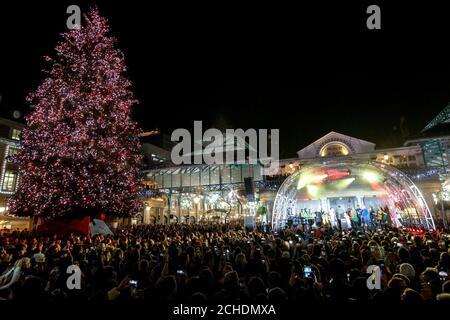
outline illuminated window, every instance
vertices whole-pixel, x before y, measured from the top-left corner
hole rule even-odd
[[[349,148],[342,143],[333,142],[324,146],[320,151],[320,156],[323,157],[345,156],[349,154]]]
[[[225,166],[221,168],[221,179],[222,183],[230,183],[231,179],[231,171],[229,167],[227,166]]]
[[[157,155],[153,154],[151,154],[152,160],[154,162],[164,162],[165,159]]]
[[[20,140],[21,130],[16,129],[12,129],[11,135],[11,139],[16,140]]]
[[[190,185],[190,179],[191,177],[189,172],[185,171],[186,172],[183,172],[181,176],[181,180],[182,186],[184,186],[189,187]]]
[[[17,178],[17,173],[9,170],[6,170],[3,178],[3,182],[2,191],[6,191],[10,192],[15,191]]]
[[[262,180],[262,176],[261,173],[262,167],[260,165],[257,165],[253,166],[253,175],[254,181],[260,181]]]
[[[200,170],[199,168],[195,168],[191,173],[191,186],[199,186],[200,184]]]
[[[180,187],[181,185],[181,174],[179,173],[174,174],[176,173],[172,174],[172,187]],[[180,172],[179,170],[178,172]]]
[[[241,167],[239,166],[232,166],[230,167],[231,173],[231,177],[230,182],[233,183],[241,183],[242,181],[242,176]]]
[[[209,185],[209,166],[201,171],[200,178],[200,184],[203,185]]]
[[[220,168],[216,166],[217,167],[211,167],[210,170],[210,184],[220,184]]]

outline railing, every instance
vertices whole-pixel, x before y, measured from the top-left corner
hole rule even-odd
[[[419,168],[421,169],[404,167],[403,168],[399,167],[396,168],[408,176],[411,180],[415,181],[422,180],[430,180],[438,178],[441,173],[442,175],[442,168]]]

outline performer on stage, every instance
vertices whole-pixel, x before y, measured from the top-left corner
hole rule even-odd
[[[337,228],[337,220],[336,213],[334,208],[331,208],[329,213],[330,217],[330,220],[331,226],[333,229]]]
[[[403,226],[402,224],[402,220],[401,211],[398,207],[395,207],[395,208],[392,214],[391,213],[392,225],[395,227],[399,228]]]

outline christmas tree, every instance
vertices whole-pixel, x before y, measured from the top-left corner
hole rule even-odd
[[[116,40],[108,35],[109,31],[107,20],[99,15],[96,8],[84,16],[82,27],[62,34],[63,39],[56,47],[56,54],[55,58],[45,57],[52,64],[48,70],[48,76],[34,93],[30,94],[27,99],[32,105],[32,110],[27,119],[27,127],[23,130],[21,151],[12,159],[19,167],[19,189],[9,202],[10,211],[20,215],[38,215],[44,217],[69,217],[103,212],[112,214],[133,215],[139,213],[141,202],[139,195],[140,190],[139,167],[141,161],[139,137],[140,130],[137,125],[130,117],[132,105],[136,102],[130,89],[131,83],[124,75],[126,68],[122,52],[115,47]]]

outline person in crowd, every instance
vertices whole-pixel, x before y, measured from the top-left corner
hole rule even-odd
[[[392,220],[390,221],[389,222],[390,217],[388,208],[386,207],[382,212],[382,227],[386,226],[388,223],[392,224]]]
[[[377,225],[378,227],[382,227],[383,217],[383,210],[379,207],[376,214],[376,219]]]
[[[359,205],[358,204],[355,210],[356,215],[354,216],[356,216],[355,220],[357,223],[357,227],[361,227],[362,223],[362,214],[361,209]]]
[[[369,210],[369,214],[371,223],[369,224],[371,224],[370,229],[372,229],[373,228],[375,223],[376,223],[376,213],[372,205],[371,207],[370,205]]]
[[[338,224],[336,212],[334,208],[331,208],[329,212],[330,220],[330,224],[332,229],[334,229],[338,228]]]
[[[413,304],[423,302],[424,299],[423,298],[420,294],[420,293],[410,288],[408,288],[403,291],[401,298],[402,301]]]
[[[21,254],[17,256],[20,258],[15,262],[13,267],[7,272],[0,276],[0,291],[6,289],[11,288],[15,284],[19,282],[26,272],[30,269],[31,265],[30,258],[24,257]]]
[[[336,210],[336,214],[338,226],[339,230],[342,231],[342,220],[344,217],[345,212],[343,208],[339,205]]]
[[[344,214],[345,221],[346,225],[345,229],[347,229],[351,228],[351,221],[350,216],[351,208],[349,211]]]
[[[350,222],[352,228],[356,228],[355,219],[356,212],[354,208],[352,208],[354,207],[350,208],[349,212],[349,216]]]

